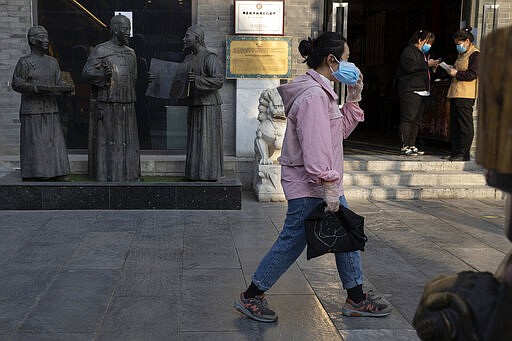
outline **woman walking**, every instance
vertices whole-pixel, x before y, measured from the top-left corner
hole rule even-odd
[[[268,253],[264,256],[252,277],[252,282],[245,292],[241,293],[235,304],[235,308],[250,318],[263,322],[273,322],[277,320],[277,314],[270,309],[264,295],[296,260],[306,247],[304,220],[316,206],[324,200],[327,204],[326,211],[336,212],[341,204],[347,206],[343,191],[342,181],[343,175],[343,139],[348,137],[358,123],[364,120],[364,113],[359,107],[358,103],[363,85],[359,69],[353,64],[348,62],[349,49],[345,39],[336,32],[325,32],[316,39],[302,40],[299,45],[299,51],[310,68],[305,74],[297,77],[291,83],[278,87],[287,115],[287,125],[280,160],[282,173],[281,182],[288,204],[285,222],[282,231]],[[387,316],[391,310],[370,294],[364,293],[362,288],[363,276],[359,251],[334,254],[340,278],[348,297],[342,310],[343,314],[351,316]],[[338,105],[338,97],[331,85],[332,81],[348,84],[348,93],[346,102],[340,112]]]

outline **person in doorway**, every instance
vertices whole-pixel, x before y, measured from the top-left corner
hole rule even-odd
[[[70,168],[62,126],[55,94],[70,94],[74,88],[62,81],[60,68],[56,59],[46,54],[49,44],[48,31],[42,26],[33,26],[28,31],[27,37],[30,47],[31,53],[20,58],[15,68],[12,81],[12,89],[22,94],[21,100],[20,115],[21,128],[20,133],[20,154],[21,174],[23,181],[58,180],[66,180],[66,176],[70,174]]]
[[[188,69],[188,94],[189,106],[187,118],[187,146],[185,170],[185,177],[190,180],[209,181],[215,181],[223,176],[223,130],[221,106],[222,102],[219,91],[223,85],[224,79],[222,67],[215,53],[208,50],[204,43],[205,34],[203,28],[197,24],[188,28],[183,39],[185,51],[191,52],[185,58],[184,62]]]
[[[401,154],[408,156],[424,155],[424,152],[419,150],[416,146],[416,140],[421,123],[426,99],[430,94],[430,68],[436,68],[440,61],[429,58],[429,52],[434,41],[435,37],[433,33],[427,30],[417,30],[410,39],[408,44],[401,53],[397,75],[398,83],[398,90],[400,105],[400,123],[399,127],[401,140],[402,141]]]
[[[277,314],[270,309],[264,295],[296,260],[303,251],[306,245],[304,220],[323,199],[327,203],[326,211],[336,212],[340,205],[348,206],[343,191],[343,142],[364,118],[364,113],[360,108],[358,103],[363,86],[363,78],[359,70],[354,64],[347,62],[349,51],[345,38],[334,32],[325,32],[315,39],[302,40],[299,45],[299,51],[310,69],[303,75],[299,76],[289,83],[276,88],[283,99],[287,120],[287,125],[280,159],[281,169],[281,182],[288,205],[284,226],[276,241],[261,261],[252,277],[252,282],[245,292],[241,293],[235,304],[235,308],[252,319],[263,322],[273,322],[277,320]],[[391,309],[370,293],[362,292],[363,276],[360,253],[356,252],[335,253],[336,264],[343,287],[347,290],[348,297],[342,311],[345,316],[387,316]],[[338,104],[338,97],[330,82],[348,83],[348,94],[344,105],[340,111]]]
[[[447,71],[452,78],[447,96],[450,100],[450,127],[451,153],[449,157],[449,161],[469,161],[470,157],[470,150],[474,135],[473,114],[473,108],[477,95],[477,84],[479,57],[480,53],[473,43],[475,38],[471,32],[471,27],[466,27],[455,32],[453,37],[456,48],[459,54],[454,66]]]

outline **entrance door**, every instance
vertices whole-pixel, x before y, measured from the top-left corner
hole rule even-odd
[[[347,36],[348,10],[348,2],[341,2],[331,1],[326,7],[325,15],[324,20],[324,31],[336,32],[341,34],[345,39]],[[346,91],[346,86],[341,85],[335,81],[334,88],[339,97],[338,102],[340,106],[344,103]]]
[[[401,52],[416,29],[429,29],[437,36],[431,51],[432,58],[442,57],[444,61],[452,64],[456,58],[456,53],[451,36],[460,26],[461,0],[453,1],[434,0],[430,1],[413,0],[409,1],[389,0],[350,0],[348,10],[347,37],[351,52],[350,59],[360,66],[365,77],[363,95],[361,105],[366,113],[365,122],[359,125],[351,139],[360,139],[367,143],[390,146],[392,151],[399,151],[400,141],[398,131],[400,117],[398,96],[394,81]],[[426,111],[425,116],[432,114],[447,115],[446,108],[446,100],[442,93],[448,85],[449,77],[441,74],[433,76],[433,87],[438,95],[430,109]],[[444,148],[445,138],[438,133],[429,135],[422,131],[421,140],[424,144]]]
[[[148,84],[147,71],[153,58],[165,61],[182,62],[182,39],[192,20],[192,1],[170,0],[119,0],[115,1],[93,0],[37,0],[37,22],[48,30],[50,41],[50,53],[59,61],[65,80],[75,85],[75,92],[73,96],[61,99],[60,108],[66,132],[68,149],[86,149],[88,136],[89,104],[90,86],[81,78],[81,70],[89,54],[94,46],[110,38],[109,25],[114,12],[125,12],[131,17],[133,34],[130,45],[135,50],[138,60],[137,102],[137,117],[141,149],[166,150],[182,153],[185,149],[186,137],[186,110],[175,101],[150,97],[145,95]]]

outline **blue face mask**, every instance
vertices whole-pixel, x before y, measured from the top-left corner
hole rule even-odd
[[[466,47],[464,47],[463,43],[459,43],[461,44],[457,44],[456,47],[457,51],[461,54],[466,52],[467,51]]]
[[[333,77],[341,83],[352,85],[358,81],[359,77],[359,71],[355,64],[345,61],[340,61],[335,57],[333,56],[339,65],[338,70],[333,71],[331,67],[329,66],[331,70]]]
[[[428,53],[431,48],[431,45],[429,44],[424,44],[421,48],[422,52],[426,54],[427,53]]]

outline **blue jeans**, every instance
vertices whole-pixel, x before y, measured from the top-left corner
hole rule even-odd
[[[289,200],[286,216],[283,228],[277,239],[271,248],[261,261],[258,267],[252,277],[252,281],[260,290],[267,291],[275,284],[280,277],[297,259],[306,247],[306,242],[304,220],[310,213],[322,200],[321,198],[312,198],[308,197]],[[358,251],[337,253],[336,252],[335,257],[337,269],[344,288],[349,289],[361,284],[363,280],[360,252]],[[341,195],[340,202],[343,206],[348,207],[345,197]]]

